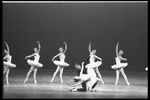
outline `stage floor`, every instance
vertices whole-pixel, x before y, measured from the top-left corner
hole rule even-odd
[[[72,92],[68,91],[73,88],[69,86],[68,87],[67,83],[73,83],[73,77],[76,76],[76,70],[68,70],[64,69],[63,77],[64,83],[60,83],[59,72],[58,74],[55,78],[53,82],[54,83],[50,83],[53,73],[56,70],[47,70],[39,69],[37,73],[37,82],[39,83],[35,84],[33,82],[33,73],[31,73],[31,74],[28,81],[24,84],[23,83],[24,80],[28,71],[27,69],[22,70],[20,69],[12,69],[10,70],[9,79],[9,85],[6,85],[6,82],[4,77],[3,86],[3,98],[68,98],[72,99],[77,98],[123,98],[148,98],[148,72],[125,72],[127,76],[130,83],[130,87],[129,85],[128,87],[122,75],[120,73],[120,77],[117,87],[115,84],[115,77],[116,79],[115,71],[100,71],[102,75],[103,80],[105,84],[103,86],[100,81],[95,88],[98,92]],[[80,87],[82,86],[77,86]]]

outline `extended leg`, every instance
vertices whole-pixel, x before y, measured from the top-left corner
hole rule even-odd
[[[33,76],[34,80],[34,83],[37,83],[36,79],[37,69],[38,68],[34,68],[34,72]]]
[[[53,81],[56,75],[60,69],[60,66],[57,66],[57,68],[53,75],[53,76],[50,82],[54,82]]]
[[[119,78],[120,71],[117,69],[116,70],[116,80],[115,85],[117,85]]]
[[[34,68],[32,65],[28,73],[27,72],[26,80],[25,78],[24,83],[27,81],[30,74],[33,70]]]
[[[6,73],[6,80],[7,84],[9,84],[8,79],[9,72],[10,68],[9,67]]]
[[[100,73],[98,68],[95,68],[96,73],[101,81],[102,83],[103,85],[104,83],[104,82]]]
[[[61,67],[60,72],[60,78],[62,84],[63,82],[62,75],[63,73],[63,69],[65,68]]]
[[[3,72],[4,75],[8,69],[5,65],[4,67]]]
[[[120,70],[128,86],[129,85],[130,85],[128,81],[127,77],[124,72],[124,69],[122,67]]]

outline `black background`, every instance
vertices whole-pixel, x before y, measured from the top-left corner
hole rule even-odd
[[[145,71],[145,67],[147,67],[148,53],[148,7],[147,3],[86,3],[78,4],[80,3],[63,4],[59,3],[51,4],[53,3],[37,4],[18,4],[6,3],[2,5],[2,27],[3,41],[7,42],[10,48],[10,53],[13,57],[11,62],[17,65],[16,69],[29,69],[30,67],[25,60],[25,56],[29,55],[34,53],[33,48],[38,46],[37,45],[36,41],[40,41],[41,45],[41,49],[40,56],[41,54],[40,62],[44,65],[41,69],[56,69],[56,66],[51,62],[52,57],[59,53],[58,48],[64,46],[63,42],[66,41],[68,46],[68,49],[66,53],[66,62],[71,65],[65,69],[69,69],[67,70],[75,69],[74,64],[79,63],[86,60],[89,55],[88,47],[88,43],[91,42],[92,44],[92,49],[96,49],[97,51],[96,55],[103,59],[103,63],[100,67],[100,70],[106,71],[111,70],[111,65],[115,64],[115,51],[116,43],[119,42],[119,49],[124,51],[123,57],[127,58],[128,65],[124,70],[133,71]],[[3,42],[3,51],[6,47]]]

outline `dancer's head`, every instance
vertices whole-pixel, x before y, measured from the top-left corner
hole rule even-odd
[[[96,54],[96,50],[94,48],[92,51],[92,54]]]
[[[122,55],[123,54],[123,50],[120,50],[119,53],[119,55]]]
[[[77,63],[76,62],[75,66],[77,69],[81,69],[81,66]]]
[[[61,46],[59,49],[60,52],[63,52],[63,48]]]
[[[38,53],[38,49],[36,48],[32,49],[36,52],[34,53]]]
[[[3,53],[8,54],[8,51],[6,50],[3,51],[5,52]]]

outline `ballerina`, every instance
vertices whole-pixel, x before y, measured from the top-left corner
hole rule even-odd
[[[15,64],[11,63],[12,59],[12,56],[10,54],[9,47],[7,43],[7,42],[4,41],[5,45],[6,43],[7,50],[4,50],[5,55],[6,54],[4,58],[3,59],[7,61],[3,61],[3,67],[4,69],[3,74],[7,73],[6,74],[6,83],[9,84],[8,80],[8,76],[9,74],[10,68],[15,68],[17,66]]]
[[[91,62],[88,65],[86,65],[86,68],[90,68],[90,69],[88,70],[90,74],[91,73],[91,74],[93,73],[94,75],[93,77],[96,77],[94,72],[93,72],[92,73],[90,72],[91,69],[93,71],[93,67],[96,73],[96,74],[98,77],[101,80],[102,84],[104,84],[104,82],[98,68],[102,64],[102,59],[101,58],[95,55],[96,51],[95,49],[94,50],[91,50],[91,43],[89,43],[89,48],[88,49],[89,49],[89,53],[91,54],[89,56],[90,56],[89,61]],[[96,57],[97,59],[99,59],[100,61],[97,61],[95,62]],[[91,68],[92,68],[92,69]],[[92,76],[92,75],[91,75]],[[93,78],[94,79],[94,78]]]
[[[115,61],[116,59],[116,64],[111,66],[111,68],[116,70],[116,80],[115,85],[117,85],[119,78],[120,71],[123,76],[128,86],[129,85],[130,85],[126,75],[125,74],[123,67],[124,68],[129,64],[127,63],[121,63],[121,59],[122,60],[128,61],[127,60],[126,58],[122,58],[122,56],[120,56],[124,53],[123,52],[121,49],[118,53],[118,49],[119,41],[116,46],[116,56]]]
[[[30,69],[27,74],[26,79],[25,77],[24,83],[26,83],[26,81],[27,81],[29,76],[34,69],[33,79],[34,77],[34,83],[37,83],[36,79],[37,69],[43,67],[43,64],[39,63],[40,55],[39,55],[41,48],[40,43],[41,42],[37,41],[38,45],[38,48],[34,48],[35,53],[34,53],[31,55],[25,57],[25,59],[30,57],[34,56],[34,60],[32,60],[28,59],[27,62],[30,66],[31,65]]]
[[[62,84],[63,82],[62,76],[64,67],[68,67],[69,65],[69,64],[65,62],[65,56],[66,58],[65,54],[67,49],[67,45],[65,41],[64,43],[65,44],[65,48],[64,52],[62,47],[59,48],[60,53],[53,57],[52,60],[53,62],[57,67],[56,71],[54,73],[52,78],[50,82],[54,82],[53,81],[55,77],[59,70],[60,72],[60,79]],[[57,56],[58,57],[59,55],[60,61],[54,60]]]

